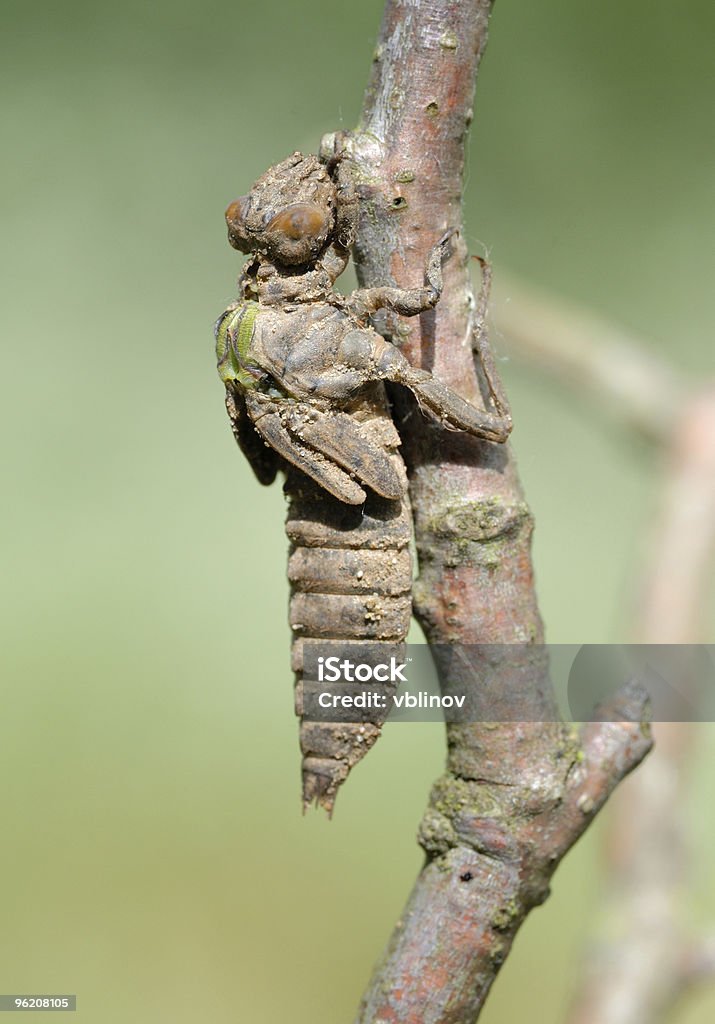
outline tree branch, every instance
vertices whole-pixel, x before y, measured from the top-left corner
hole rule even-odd
[[[419,836],[428,857],[385,955],[365,995],[358,1018],[360,1024],[452,1024],[474,1020],[527,912],[546,897],[551,873],[620,780],[643,758],[651,743],[643,725],[644,695],[634,687],[604,717],[624,719],[590,724],[581,737],[558,720],[551,691],[530,556],[532,522],[509,449],[445,431],[426,422],[404,396],[397,396],[404,450],[410,473],[420,574],[416,589],[416,613],[431,644],[505,645],[490,654],[488,692],[480,693],[482,721],[448,727],[448,771],[435,785]],[[464,141],[470,121],[475,75],[486,42],[489,0],[389,0],[386,8],[359,130],[325,139],[323,153],[339,149],[350,158],[361,201],[361,219],[355,253],[358,276],[363,286],[416,284],[430,248],[448,228],[460,226]],[[414,323],[394,318],[384,325],[413,363],[429,369],[471,401],[480,402],[484,384],[474,366],[471,345],[474,307],[466,250],[460,236],[445,270],[445,290],[437,308]],[[500,694],[517,676],[525,722],[501,723]],[[464,681],[476,686],[473,663]]]

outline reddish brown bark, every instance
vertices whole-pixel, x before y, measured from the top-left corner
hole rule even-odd
[[[448,727],[448,770],[435,786],[419,834],[428,859],[361,1005],[358,1024],[465,1024],[474,1020],[527,912],[547,896],[550,874],[619,781],[648,751],[651,739],[640,723],[644,697],[636,689],[622,696],[621,723],[591,724],[581,736],[556,718],[529,553],[532,523],[509,449],[432,426],[398,395],[404,449],[410,472],[420,573],[416,589],[416,613],[431,644],[521,645],[491,649],[479,723]],[[485,0],[391,0],[387,4],[359,130],[324,140],[324,149],[341,148],[351,159],[363,206],[355,260],[361,285],[418,285],[428,250],[448,228],[461,226],[462,171],[477,68],[486,42],[490,3]],[[465,245],[457,238],[453,257],[445,266],[445,292],[435,311],[410,321],[395,319],[385,325],[413,363],[431,370],[471,401],[479,402],[484,386],[475,370],[471,347],[474,302]],[[502,722],[503,695],[517,680],[524,722]],[[474,688],[474,673],[463,676]]]

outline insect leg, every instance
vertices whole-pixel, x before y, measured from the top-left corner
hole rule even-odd
[[[482,281],[476,307],[472,347],[474,354],[478,357],[495,411],[502,418],[504,425],[508,426],[507,436],[511,429],[512,421],[510,406],[495,362],[492,348],[489,342],[486,321],[492,279],[491,266],[483,257],[475,256],[481,267]]]
[[[487,387],[492,408],[485,410],[471,404],[427,371],[414,367],[396,347],[388,342],[370,344],[373,363],[370,372],[382,379],[408,387],[422,404],[445,425],[500,444],[506,441],[512,429],[512,419],[509,405],[496,366],[486,330],[486,313],[491,281],[491,269],[487,262],[479,258],[482,267],[483,281],[478,298],[472,330],[472,350],[478,360]]]
[[[495,412],[483,410],[471,404],[427,371],[413,367],[397,349],[391,346],[384,350],[379,366],[380,377],[385,380],[403,385],[411,390],[419,401],[445,425],[468,433],[474,436],[499,443],[506,442],[512,427],[511,415],[499,407]],[[492,379],[490,389],[494,387]]]
[[[359,317],[363,317],[381,309],[388,309],[404,316],[413,316],[433,308],[439,300],[443,289],[442,262],[447,257],[449,241],[455,232],[450,229],[430,251],[425,275],[427,284],[421,288],[407,289],[396,287],[379,287],[357,290],[348,297],[348,310]]]

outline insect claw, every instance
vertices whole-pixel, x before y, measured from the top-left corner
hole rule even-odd
[[[457,228],[453,227],[448,229],[439,240],[435,248],[441,250],[441,262],[443,263],[449,260],[453,254],[453,248],[450,241],[459,233]]]
[[[437,244],[440,246],[444,246],[454,235],[458,234],[459,229],[455,227],[452,227],[447,230],[439,240]]]

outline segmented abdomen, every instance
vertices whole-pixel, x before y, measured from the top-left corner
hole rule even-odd
[[[326,657],[353,645],[362,661],[368,648],[370,662],[389,662],[391,656],[400,657],[410,624],[412,569],[410,546],[412,526],[406,486],[403,498],[393,502],[369,493],[364,507],[349,506],[338,501],[298,472],[289,472],[285,487],[290,500],[286,530],[291,545],[288,572],[291,588],[289,621],[294,634],[291,663],[296,674],[296,712],[301,716],[300,733],[304,807],[315,802],[331,812],[338,787],[379,737],[381,725],[389,710],[389,684],[385,684],[388,710],[374,715],[368,723],[303,719],[303,671],[305,640],[317,640],[319,653]],[[389,454],[403,480],[406,474],[398,452]],[[390,420],[374,424],[382,433],[395,431]]]

